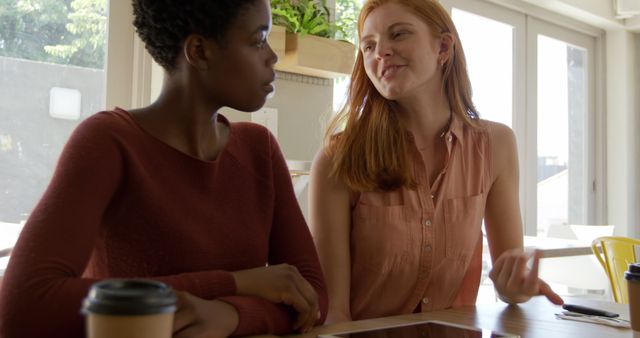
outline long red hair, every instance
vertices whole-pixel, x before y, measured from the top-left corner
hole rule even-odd
[[[401,124],[394,101],[390,101],[380,95],[365,72],[362,50],[358,50],[345,105],[332,120],[326,134],[326,141],[333,163],[330,175],[344,182],[349,189],[356,191],[384,190],[388,191],[403,187],[415,187],[411,160],[408,151],[408,133]],[[472,126],[478,115],[471,99],[472,95],[464,54],[457,31],[450,16],[437,0],[367,0],[360,13],[358,23],[358,36],[361,37],[364,21],[373,10],[386,3],[395,2],[405,6],[424,21],[436,37],[443,33],[451,33],[453,40],[451,55],[443,65],[442,76],[443,91],[447,97],[452,112]]]

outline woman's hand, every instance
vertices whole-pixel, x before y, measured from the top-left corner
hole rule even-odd
[[[313,288],[294,266],[287,264],[279,264],[281,265],[270,266],[238,271],[232,273],[236,281],[237,291],[238,295],[247,295],[260,297],[272,302],[290,305],[298,312],[298,318],[293,328],[302,332],[306,332],[314,326],[320,315],[319,309],[318,296]]]
[[[515,249],[504,252],[495,262],[492,269],[489,274],[500,297],[504,301],[512,304],[525,302],[535,295],[545,295],[553,304],[560,305],[564,303],[563,299],[551,289],[549,285],[538,277],[540,252],[536,250],[533,255],[533,263],[530,271],[527,267],[527,261],[531,258],[531,254],[524,253],[519,249]]]
[[[231,304],[216,300],[205,300],[194,296],[185,292],[175,291],[178,298],[178,308],[174,316],[173,335],[174,338],[198,338],[202,337],[213,338],[222,338],[227,337],[235,331],[239,321],[236,309]]]

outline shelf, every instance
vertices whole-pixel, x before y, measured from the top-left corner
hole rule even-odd
[[[308,35],[302,36],[298,34],[284,32],[284,27],[274,26],[268,41],[280,59],[275,66],[276,70],[324,78],[334,78],[350,75],[355,61],[355,46],[348,42]],[[283,41],[284,43],[284,54],[283,51]]]

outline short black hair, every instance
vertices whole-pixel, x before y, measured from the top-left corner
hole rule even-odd
[[[224,44],[227,33],[234,20],[249,6],[257,2],[259,0],[133,0],[134,25],[138,34],[154,60],[166,70],[170,72],[174,70],[177,57],[181,51],[183,41],[191,34],[199,34],[205,37],[214,39],[218,42]]]

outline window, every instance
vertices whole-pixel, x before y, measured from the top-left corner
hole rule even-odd
[[[133,27],[129,28],[131,20],[131,4],[126,2],[110,2],[106,0],[69,0],[65,1],[13,1],[0,12],[0,100],[0,192],[0,257],[0,276],[8,263],[7,249],[13,246],[21,228],[49,183],[60,153],[70,134],[83,119],[96,112],[115,105],[130,105],[133,53],[126,42],[133,41]],[[119,46],[107,57],[108,41],[117,41]],[[114,23],[116,17],[127,25]],[[110,31],[107,38],[108,27],[116,27]],[[110,66],[107,73],[107,62]]]
[[[443,4],[450,9],[464,47],[476,105],[482,118],[502,123],[512,127],[517,137],[519,154],[521,207],[526,235],[546,236],[549,226],[572,224],[596,224],[595,185],[595,89],[595,37],[552,24],[518,12],[477,0],[442,0]]]
[[[336,37],[340,39],[344,39],[351,42],[357,46],[358,42],[357,35],[357,21],[360,10],[362,7],[364,0],[335,0],[335,13],[336,21],[342,30]],[[333,102],[333,111],[336,112],[340,110],[346,101],[346,97],[350,80],[350,76],[334,79]]]
[[[591,186],[588,179],[587,144],[586,140],[588,115],[588,92],[587,88],[588,58],[586,49],[537,33],[537,127],[537,157],[538,161],[537,176],[537,217],[538,231],[543,233],[553,224],[588,224],[588,203],[585,199],[589,194]]]
[[[513,53],[514,27],[508,24],[455,8],[452,9],[452,16],[464,47],[470,79],[473,84],[474,102],[480,114],[481,118],[502,123],[512,128],[513,112],[513,69],[514,57]],[[492,39],[487,39],[488,35]]]
[[[527,178],[528,182],[537,182],[536,188],[527,191],[530,204],[526,206],[533,209],[533,201],[536,201],[536,214],[531,213],[527,214],[527,221],[535,221],[538,234],[545,234],[550,226],[573,224],[596,224],[595,213],[595,94],[595,38],[532,18],[527,18],[528,35],[527,40],[529,58],[537,61],[528,65],[528,103],[527,112],[536,117],[536,121],[529,120],[530,125],[536,126],[536,142],[528,144],[530,157]]]

